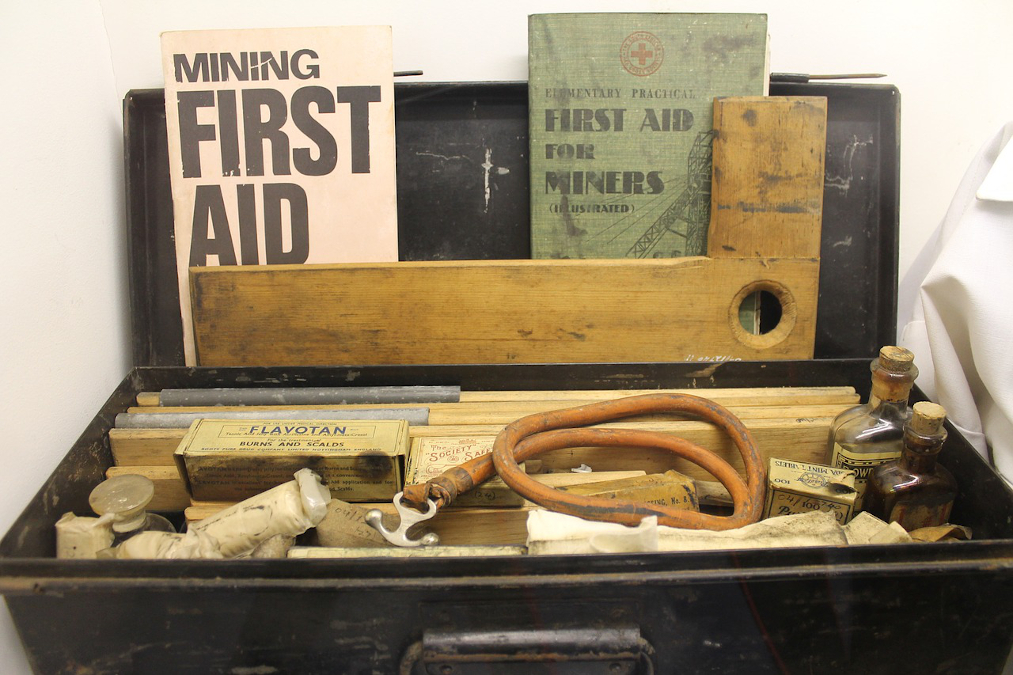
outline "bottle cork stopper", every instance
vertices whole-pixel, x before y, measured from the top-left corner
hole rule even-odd
[[[92,490],[89,497],[89,503],[94,512],[100,515],[113,514],[113,531],[127,531],[137,526],[146,517],[145,508],[154,496],[154,483],[145,476],[130,474],[126,474],[106,479]]]
[[[912,352],[906,348],[895,346],[885,346],[880,349],[879,358],[880,366],[891,372],[906,372],[913,366],[914,356]]]
[[[937,404],[929,402],[918,402],[913,407],[912,416],[910,424],[911,428],[915,433],[925,436],[934,435],[938,433],[944,422],[946,417],[946,412],[944,408]]]

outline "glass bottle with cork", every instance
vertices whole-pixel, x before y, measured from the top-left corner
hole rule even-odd
[[[872,385],[869,402],[840,413],[831,425],[828,447],[828,465],[857,472],[855,487],[858,493],[856,508],[860,507],[868,476],[876,466],[900,457],[903,442],[904,426],[910,417],[908,402],[910,392],[918,373],[912,352],[898,346],[885,346],[871,365]]]
[[[113,547],[143,531],[176,532],[174,526],[163,516],[147,512],[146,508],[154,496],[154,483],[143,475],[125,474],[107,479],[93,489],[89,497],[89,503],[94,512],[100,515],[112,514]]]
[[[958,491],[956,481],[948,470],[936,461],[947,435],[943,425],[946,415],[944,407],[928,402],[915,403],[911,421],[905,426],[902,455],[899,459],[876,467],[869,478],[865,498],[865,510],[888,522],[895,521],[909,531],[923,527],[937,526],[947,523]]]

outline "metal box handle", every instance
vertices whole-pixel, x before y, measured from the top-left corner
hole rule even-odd
[[[409,647],[401,661],[401,674],[424,673],[428,675],[510,675],[514,673],[529,673],[627,675],[650,674],[654,672],[654,649],[641,637],[639,627],[626,626],[615,628],[581,628],[454,631],[446,630],[426,630],[422,640]]]

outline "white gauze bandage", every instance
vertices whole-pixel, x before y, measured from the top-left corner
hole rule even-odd
[[[295,473],[295,480],[285,483],[223,510],[190,526],[190,530],[207,534],[217,541],[220,551],[226,559],[249,553],[263,542],[277,535],[296,536],[317,525],[325,517],[330,499],[329,490],[321,484],[321,478],[310,469],[301,469]]]
[[[111,514],[99,517],[77,516],[69,512],[63,515],[55,524],[56,529],[57,557],[67,559],[95,559],[98,552],[111,546],[113,541],[113,534],[111,526],[113,518]]]

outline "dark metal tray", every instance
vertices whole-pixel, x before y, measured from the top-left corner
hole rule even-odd
[[[136,393],[170,387],[306,385],[460,384],[468,389],[701,387],[777,385],[869,385],[867,359],[782,362],[727,363],[701,374],[698,364],[187,369],[142,367],[130,373],[0,543],[0,587],[35,670],[45,673],[191,672],[196,673],[531,673],[721,672],[726,673],[984,673],[1001,671],[1013,634],[1013,494],[954,430],[941,458],[962,485],[952,520],[972,526],[980,540],[960,543],[664,554],[425,560],[135,561],[71,561],[54,559],[53,524],[64,511],[88,512],[87,494],[112,461],[106,434],[116,413],[133,404]],[[512,649],[516,658],[538,652],[551,661],[499,669],[482,662]],[[433,667],[411,670],[416,659]]]
[[[401,260],[519,259],[530,258],[527,87],[525,83],[476,83],[472,84],[398,84],[395,90],[399,240]],[[896,317],[899,175],[899,94],[893,86],[771,83],[771,95],[827,96],[828,116],[821,273],[815,349],[816,358],[866,357],[894,340]],[[131,91],[125,98],[125,146],[128,204],[134,365],[184,365],[176,278],[163,94],[161,90]]]

